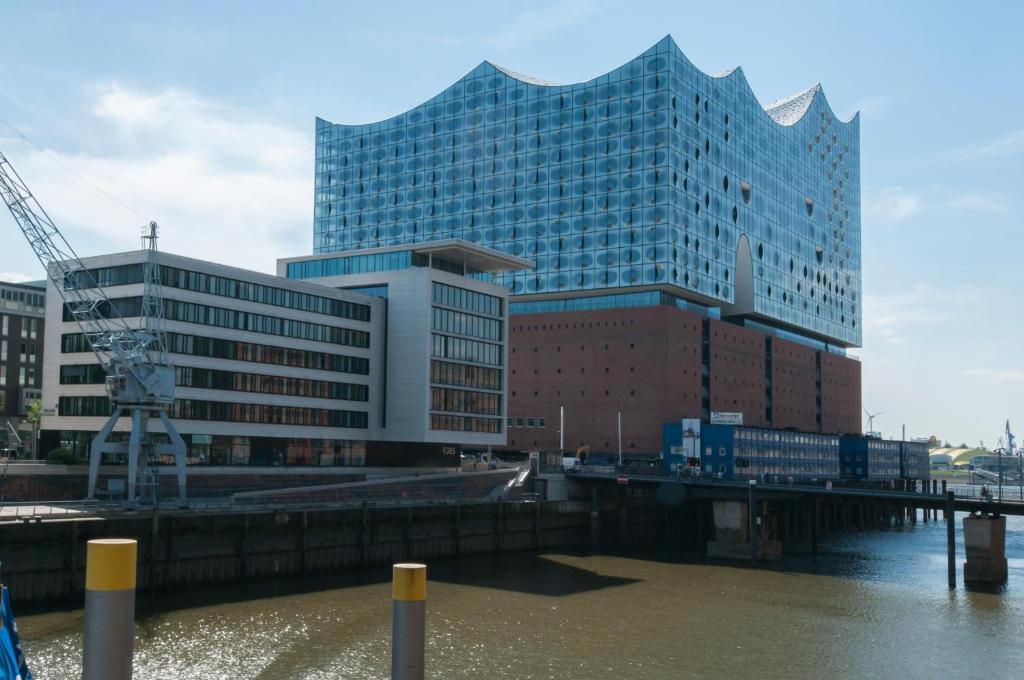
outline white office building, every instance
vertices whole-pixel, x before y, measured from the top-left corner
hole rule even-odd
[[[460,241],[377,253],[362,251],[342,266],[332,262],[345,254],[281,260],[278,277],[162,252],[160,259],[168,347],[176,375],[176,400],[169,413],[187,445],[190,464],[244,465],[455,466],[464,447],[475,450],[506,443],[507,292],[483,277],[531,263]],[[103,385],[104,373],[52,284],[48,288],[43,380],[43,451],[66,445],[82,457],[111,410]],[[82,259],[121,317],[133,319],[142,309],[144,250]],[[316,268],[353,270],[351,274],[305,275]]]

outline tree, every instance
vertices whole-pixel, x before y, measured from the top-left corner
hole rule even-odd
[[[41,400],[37,399],[27,407],[26,421],[32,425],[31,448],[31,458],[37,458],[37,449],[39,430],[41,419]]]

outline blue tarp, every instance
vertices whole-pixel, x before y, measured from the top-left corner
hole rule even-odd
[[[28,668],[21,646],[11,604],[9,590],[4,586],[0,586],[2,593],[2,600],[0,600],[0,617],[2,617],[2,628],[0,628],[0,680],[32,680],[32,676]]]

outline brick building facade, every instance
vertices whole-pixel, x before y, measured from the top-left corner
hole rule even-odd
[[[593,452],[617,452],[617,413],[622,413],[622,448],[624,453],[657,453],[661,447],[661,424],[686,417],[707,419],[710,411],[743,412],[744,424],[816,432],[858,432],[860,428],[860,364],[855,360],[685,310],[661,306],[516,315],[510,318],[510,355],[508,440],[511,450],[559,448],[559,407],[565,408],[565,449],[589,445]]]

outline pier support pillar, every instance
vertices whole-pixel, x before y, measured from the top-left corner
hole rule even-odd
[[[946,515],[947,531],[947,551],[948,573],[948,585],[950,589],[955,589],[956,585],[955,544],[955,532],[954,494],[950,491],[947,495],[946,509],[944,511]]]
[[[618,542],[622,545],[627,544],[629,539],[628,530],[628,520],[626,496],[626,492],[625,487],[618,487],[617,500]]]
[[[759,540],[756,517],[756,500],[752,505],[749,501],[713,501],[715,539],[707,542],[707,557],[741,560],[775,560],[781,555],[782,543],[776,540]]]
[[[748,486],[748,541],[750,545],[750,558],[751,566],[755,566],[757,561],[758,551],[759,533],[757,524],[756,484],[752,479]]]
[[[698,548],[702,550],[706,550],[705,539],[705,527],[706,521],[705,504],[701,502],[698,502],[697,509],[697,540]]]
[[[456,503],[452,517],[452,525],[450,529],[453,545],[453,553],[454,557],[459,557],[461,554],[461,505]]]
[[[600,512],[598,488],[596,484],[592,484],[591,489],[590,529],[590,544],[592,548],[597,548],[600,543]]]
[[[1000,585],[1006,582],[1008,570],[1005,554],[1005,542],[1006,520],[1004,516],[983,513],[979,515],[973,514],[963,519],[963,526],[966,554],[966,560],[964,564],[964,583],[980,583],[994,585]]]
[[[819,505],[817,500],[814,500],[812,507],[811,536],[812,548],[812,555],[816,558],[818,554],[819,514]]]

